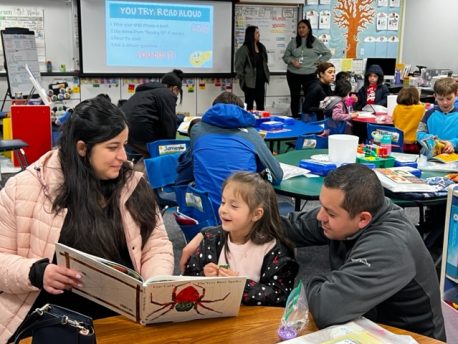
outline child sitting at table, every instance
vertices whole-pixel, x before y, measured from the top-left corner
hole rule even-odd
[[[454,104],[458,85],[453,78],[448,77],[437,80],[433,86],[435,99],[437,106],[427,111],[420,122],[418,127],[416,136],[418,142],[423,144],[429,140],[436,139],[440,140],[444,145],[442,151],[436,153],[453,153],[458,147],[458,109]]]
[[[419,102],[420,96],[417,87],[409,86],[411,87],[405,87],[401,89],[397,97],[397,104],[393,111],[392,117],[394,126],[403,131],[404,137],[403,152],[408,153],[412,153],[419,154],[419,146],[416,140],[416,132],[419,124],[425,112],[425,106]]]
[[[327,119],[325,131],[327,135],[334,134],[344,134],[342,133],[351,134],[352,132],[351,128],[352,126],[350,120],[358,115],[350,111],[347,105],[349,100],[351,101],[350,95],[351,89],[351,83],[347,80],[341,79],[336,82],[334,96],[326,97],[320,105],[324,112],[326,120]]]
[[[242,298],[242,303],[248,305],[284,306],[288,296],[294,286],[294,281],[299,267],[293,257],[293,252],[283,233],[275,192],[270,183],[262,178],[260,174],[247,172],[237,172],[229,177],[223,184],[222,197],[219,213],[222,225],[208,228],[202,232],[204,238],[199,247],[186,264],[184,275],[201,276],[248,276]],[[267,171],[261,174],[268,175]]]
[[[355,105],[355,110],[362,110],[366,104],[387,106],[387,96],[389,93],[388,87],[384,83],[384,75],[383,71],[379,65],[372,65],[367,68],[364,80],[364,85],[358,90],[357,97],[357,101]]]

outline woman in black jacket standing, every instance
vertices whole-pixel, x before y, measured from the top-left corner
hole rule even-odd
[[[245,98],[245,102],[249,111],[253,109],[254,102],[256,102],[256,110],[264,110],[265,96],[265,84],[269,82],[270,72],[267,64],[268,60],[267,52],[265,46],[260,41],[260,33],[257,26],[248,26],[245,31],[245,39],[243,45],[237,50],[235,58],[235,69],[241,88],[244,92]]]

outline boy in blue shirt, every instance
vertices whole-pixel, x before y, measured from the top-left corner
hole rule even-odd
[[[434,93],[437,106],[427,111],[423,117],[417,130],[417,140],[419,143],[432,138],[441,140],[445,145],[442,151],[436,153],[453,153],[458,147],[458,109],[455,105],[455,101],[456,93],[458,89],[458,85],[453,78],[442,78],[435,82],[434,87]]]

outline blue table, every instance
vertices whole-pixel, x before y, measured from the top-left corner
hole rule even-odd
[[[319,125],[310,124],[306,123],[301,120],[294,119],[294,124],[289,125],[285,125],[283,129],[280,130],[270,131],[263,130],[258,127],[254,127],[263,136],[265,141],[269,142],[269,147],[272,152],[274,148],[274,143],[277,142],[277,152],[281,151],[280,150],[280,141],[294,140],[302,135],[313,134],[317,134],[323,132],[323,127]]]

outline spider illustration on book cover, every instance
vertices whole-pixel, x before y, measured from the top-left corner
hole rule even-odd
[[[162,303],[153,300],[153,294],[151,294],[151,303],[162,307],[149,314],[148,318],[161,311],[164,310],[164,311],[150,320],[156,319],[166,314],[174,308],[175,308],[177,312],[186,312],[194,309],[198,314],[203,315],[199,310],[198,307],[200,307],[216,313],[223,313],[205,305],[209,303],[213,303],[225,300],[231,293],[227,293],[224,297],[212,300],[204,300],[206,290],[202,286],[195,284],[188,285],[187,287],[182,288],[184,286],[190,282],[187,283],[181,284],[174,287],[171,295],[172,299],[171,301]],[[179,287],[183,289],[178,291]],[[199,287],[201,291],[199,292]]]

